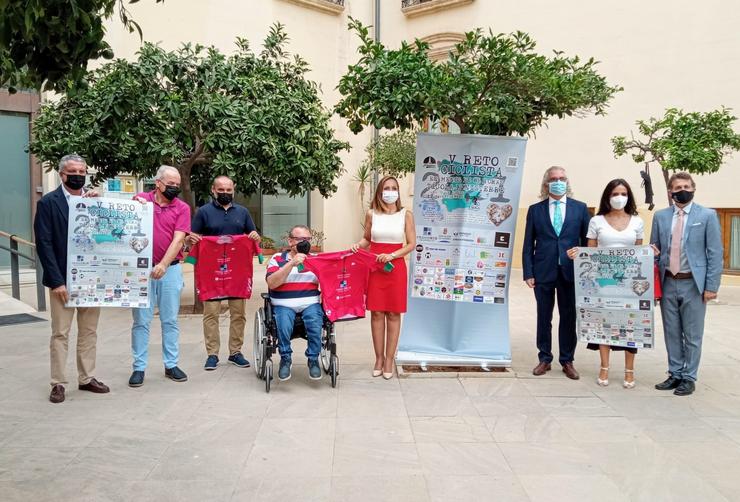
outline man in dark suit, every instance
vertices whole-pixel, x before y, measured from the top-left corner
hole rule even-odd
[[[670,195],[675,205],[656,212],[651,231],[651,243],[660,250],[658,261],[662,287],[661,312],[668,359],[669,378],[655,386],[657,390],[673,390],[675,395],[684,396],[694,393],[700,359],[707,302],[717,297],[723,266],[723,242],[718,218],[715,211],[693,202],[695,183],[689,173],[679,172],[672,175],[668,183]]]
[[[65,401],[66,368],[69,333],[76,310],[78,330],[77,347],[78,389],[97,393],[109,393],[109,388],[94,378],[96,355],[97,328],[100,308],[69,308],[65,306],[69,298],[66,286],[67,262],[68,221],[70,197],[82,195],[87,172],[87,167],[84,159],[77,155],[66,155],[60,161],[58,168],[62,184],[55,190],[47,194],[38,201],[34,225],[34,230],[37,255],[43,268],[43,285],[50,288],[51,339],[50,346],[51,384],[50,402],[59,403]]]
[[[586,238],[590,216],[584,203],[570,198],[571,192],[565,170],[561,167],[553,166],[544,173],[540,196],[544,200],[529,207],[527,215],[522,259],[524,280],[534,290],[537,306],[537,346],[539,350],[539,362],[533,371],[534,375],[541,376],[551,369],[552,355],[552,318],[556,295],[560,319],[559,326],[559,361],[567,378],[579,380],[579,375],[573,364],[575,348],[577,343],[575,297],[573,262],[567,255],[567,249],[576,246],[587,246]]]

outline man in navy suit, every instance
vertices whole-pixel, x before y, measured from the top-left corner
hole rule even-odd
[[[66,155],[60,160],[58,168],[62,184],[55,190],[47,194],[38,201],[34,225],[34,230],[37,255],[43,268],[43,285],[50,288],[51,339],[50,346],[51,384],[50,402],[59,403],[65,401],[66,368],[69,333],[76,310],[78,328],[77,349],[78,389],[96,393],[109,393],[109,388],[94,378],[96,355],[97,328],[100,308],[69,308],[65,306],[69,298],[66,286],[67,262],[68,221],[70,197],[82,195],[87,172],[86,160],[77,155]]]
[[[723,265],[723,242],[718,218],[716,212],[692,202],[696,186],[689,173],[679,172],[672,175],[668,183],[670,195],[675,204],[659,211],[654,216],[650,240],[661,252],[658,258],[659,270],[662,281],[661,311],[668,362],[669,378],[655,386],[657,390],[674,390],[674,394],[683,396],[694,393],[700,359],[707,302],[717,297]]]
[[[552,355],[552,318],[556,295],[559,314],[559,361],[567,377],[576,380],[580,377],[573,364],[575,348],[577,343],[575,297],[573,261],[568,258],[567,251],[571,247],[588,245],[586,238],[590,216],[585,204],[570,197],[572,195],[565,170],[561,167],[553,166],[546,171],[543,177],[540,196],[543,200],[528,207],[522,259],[524,280],[529,287],[534,289],[537,306],[537,342],[539,362],[533,371],[534,375],[541,376],[551,369]]]

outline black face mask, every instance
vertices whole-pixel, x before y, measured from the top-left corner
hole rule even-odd
[[[66,174],[66,180],[64,183],[68,188],[74,190],[78,190],[82,188],[85,184],[86,176],[77,174]]]
[[[233,199],[233,194],[229,193],[217,193],[216,195],[216,199],[219,204],[223,206],[226,206],[232,203]]]
[[[308,254],[310,252],[311,246],[310,242],[308,241],[301,241],[296,245],[296,249],[298,253],[304,254]]]
[[[177,196],[180,192],[180,188],[175,186],[166,186],[164,191],[162,193],[165,198],[170,201],[177,197]]]
[[[680,190],[682,191],[672,192],[671,195],[672,199],[676,202],[682,204],[687,204],[693,199],[694,195],[694,191]]]

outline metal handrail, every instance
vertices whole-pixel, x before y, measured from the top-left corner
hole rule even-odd
[[[36,248],[34,243],[12,234],[0,230],[0,237],[4,237],[9,239],[9,247],[0,243],[0,249],[8,251],[10,255],[11,281],[11,290],[13,298],[20,300],[20,275],[19,256],[31,261],[35,269],[36,278],[37,300],[37,310],[41,312],[46,311],[46,299],[44,287],[42,283],[42,276],[43,272],[41,264],[37,257],[28,255],[19,251],[18,246],[20,244],[29,246],[34,249]]]

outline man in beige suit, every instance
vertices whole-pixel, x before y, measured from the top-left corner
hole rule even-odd
[[[87,172],[87,167],[84,159],[77,155],[65,155],[59,163],[59,173],[62,183],[60,187],[46,195],[38,202],[34,225],[34,230],[37,254],[43,268],[43,284],[50,289],[50,305],[52,334],[50,344],[51,384],[50,402],[59,403],[65,401],[66,367],[69,335],[74,315],[76,310],[78,328],[77,347],[78,389],[97,393],[109,393],[109,388],[94,378],[96,354],[97,328],[100,308],[67,308],[65,305],[69,298],[66,285],[68,225],[69,203],[71,196],[82,196]]]

